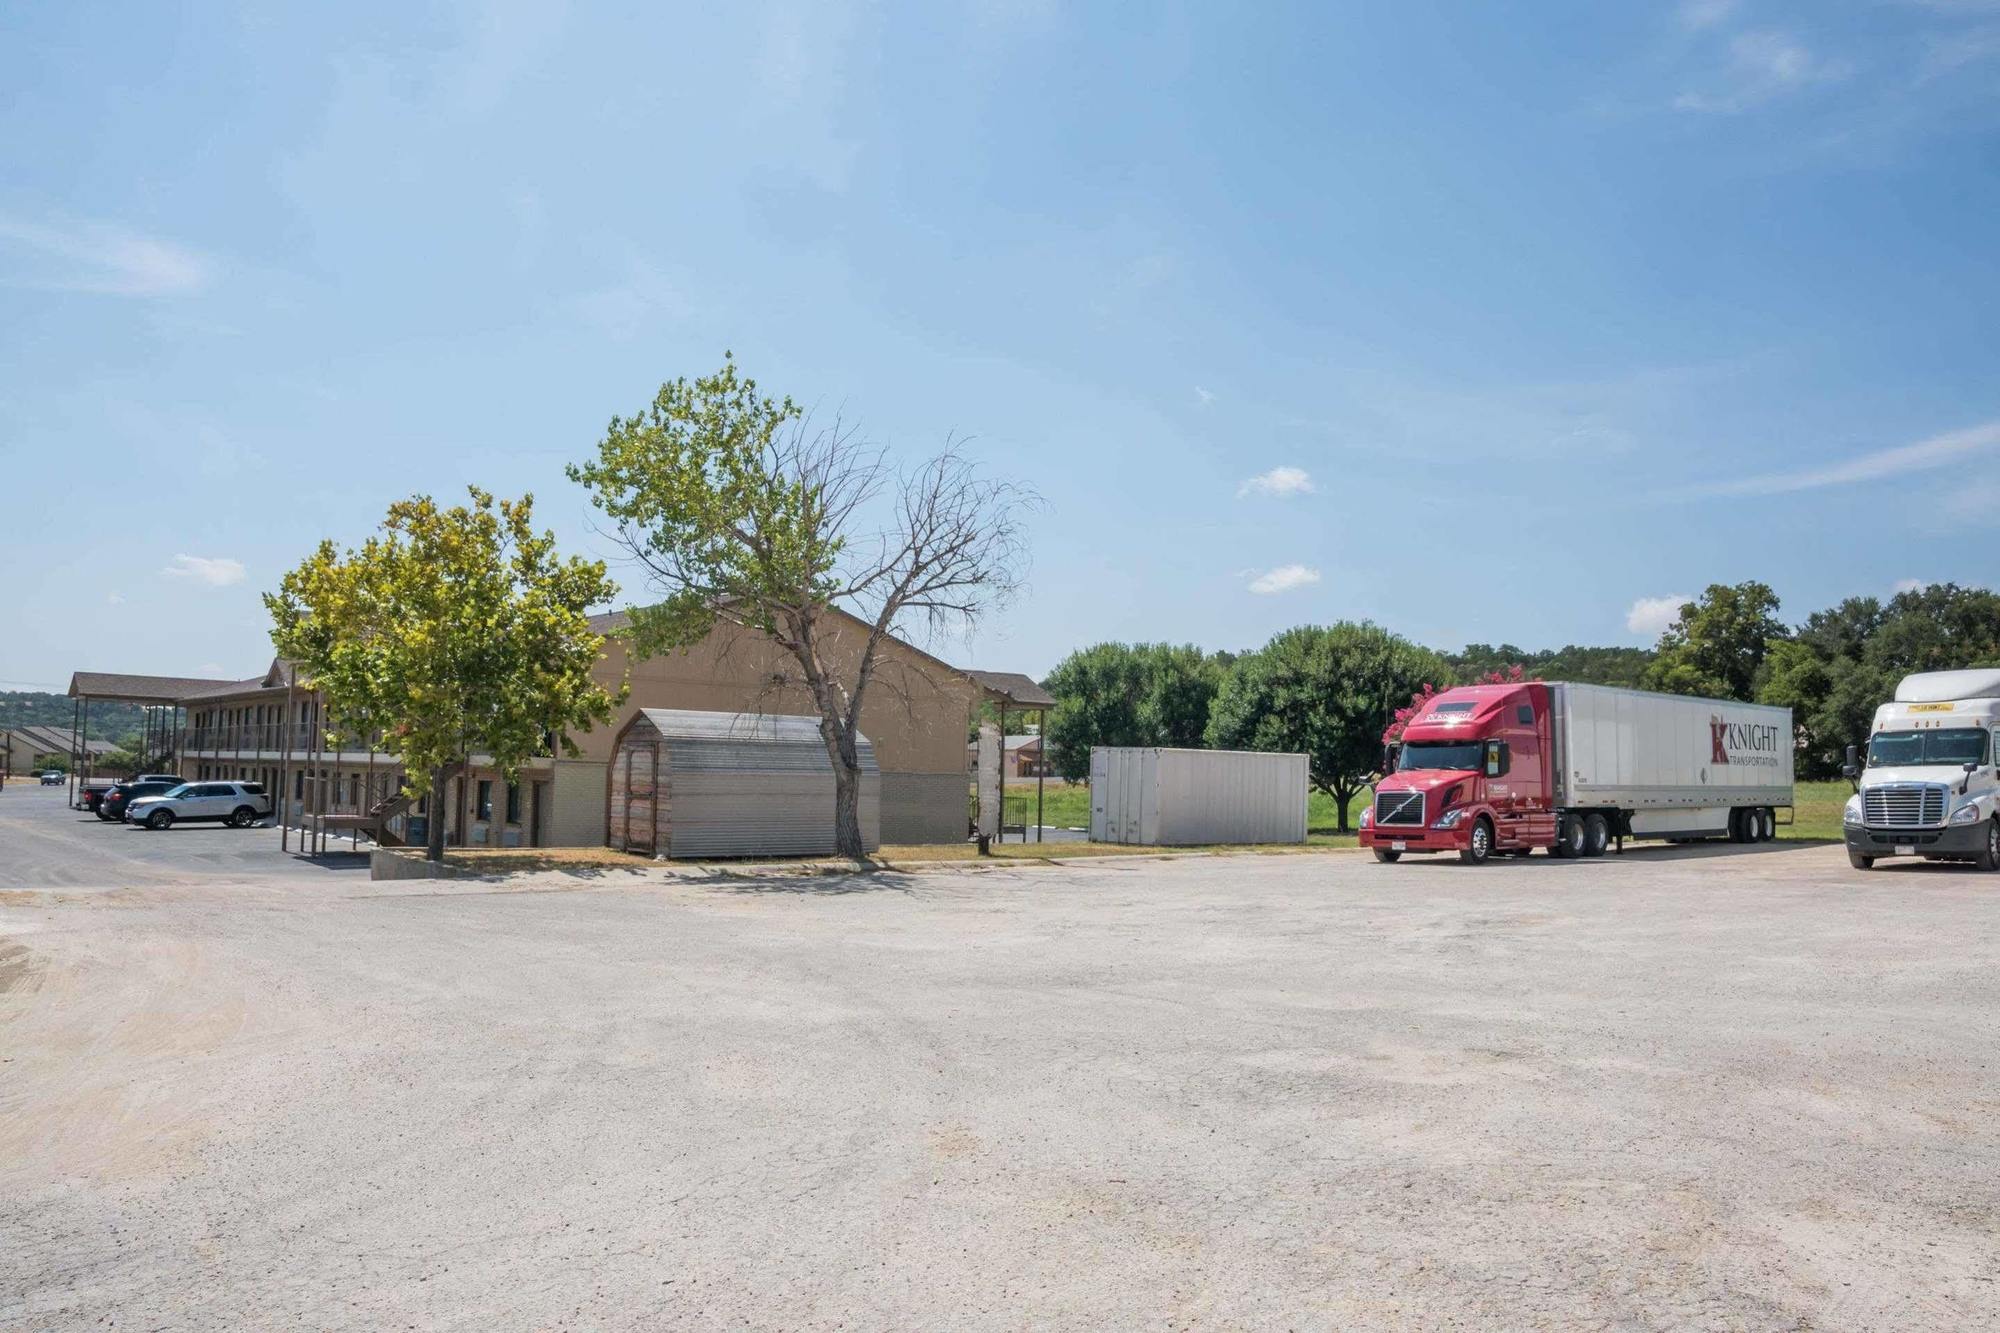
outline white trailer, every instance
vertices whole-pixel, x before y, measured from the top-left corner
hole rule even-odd
[[[1090,839],[1094,842],[1171,846],[1266,843],[1305,842],[1308,786],[1307,757],[1303,754],[1138,747],[1092,747]]]
[[[1754,842],[1774,836],[1777,811],[1793,807],[1795,739],[1790,709],[1585,684],[1550,684],[1556,808],[1565,812],[1603,812],[1614,831],[1631,837],[1674,839],[1723,836]]]

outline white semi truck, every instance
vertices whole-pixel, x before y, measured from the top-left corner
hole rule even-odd
[[[1877,859],[1895,856],[1970,862],[1986,870],[2000,869],[2000,774],[1994,765],[2000,756],[2000,670],[1978,669],[1913,674],[1900,681],[1893,700],[1876,709],[1864,758],[1849,750],[1847,776],[1858,779],[1858,792],[1847,804],[1842,824],[1851,865],[1871,869]]]

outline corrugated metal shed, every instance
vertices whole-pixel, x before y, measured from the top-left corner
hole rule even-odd
[[[831,854],[835,849],[833,771],[815,718],[646,708],[635,715],[617,736],[608,782],[607,841],[613,848],[676,858]],[[865,737],[856,737],[861,774],[859,817],[866,849],[879,847],[880,776],[872,745]]]
[[[1307,757],[1302,754],[1133,747],[1093,747],[1091,754],[1091,841],[1140,845],[1191,845],[1304,842],[1307,834]]]

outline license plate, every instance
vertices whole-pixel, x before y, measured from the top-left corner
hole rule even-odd
[[[1391,842],[1391,850],[1400,852],[1407,850],[1407,845],[1406,841],[1397,840]]]
[[[1914,855],[1916,848],[1912,845],[1896,845],[1893,850],[1894,855]]]

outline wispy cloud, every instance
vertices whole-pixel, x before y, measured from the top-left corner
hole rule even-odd
[[[593,326],[614,340],[627,341],[656,325],[686,319],[692,307],[671,277],[648,260],[633,258],[622,281],[572,297],[566,305],[573,316]]]
[[[1237,493],[1239,498],[1256,495],[1284,498],[1296,495],[1312,493],[1315,488],[1309,473],[1298,467],[1282,465],[1246,479],[1240,485]]]
[[[1899,580],[1894,583],[1892,590],[1894,594],[1919,591],[1928,585],[1926,581],[1912,578]]]
[[[1830,466],[1761,474],[1698,488],[1696,493],[1718,495],[1779,494],[1858,483],[1945,467],[1973,454],[2000,448],[2000,419],[1941,434],[1913,443],[1865,453]]]
[[[110,223],[82,221],[51,223],[0,215],[0,253],[10,257],[0,281],[19,288],[142,297],[188,294],[204,287],[212,276],[208,262],[190,250]]]
[[[1706,89],[1685,91],[1673,102],[1677,110],[1701,113],[1724,114],[1745,111],[1818,84],[1834,82],[1846,77],[1852,71],[1845,62],[1819,57],[1793,35],[1775,31],[1747,31],[1731,37],[1724,68]]]
[[[1672,594],[1659,597],[1642,597],[1635,600],[1627,610],[1626,625],[1629,631],[1655,638],[1664,632],[1678,617],[1681,607],[1693,599],[1686,594]]]
[[[190,579],[217,587],[234,585],[243,581],[246,576],[245,566],[238,560],[225,557],[204,557],[178,553],[162,571],[166,577]]]
[[[1205,407],[1211,405],[1215,398],[1215,394],[1200,385],[1195,385],[1194,391],[1200,404]]]
[[[2000,26],[1979,26],[1946,35],[1932,37],[1928,40],[1919,74],[1920,80],[1927,81],[1945,77],[1967,67],[2000,57]]]
[[[1676,12],[1676,17],[1684,27],[1694,30],[1711,28],[1723,22],[1733,15],[1737,8],[1737,0],[1683,0]]]
[[[1317,584],[1321,581],[1320,570],[1300,564],[1288,564],[1276,567],[1259,575],[1248,584],[1249,592],[1260,595],[1274,595]]]

